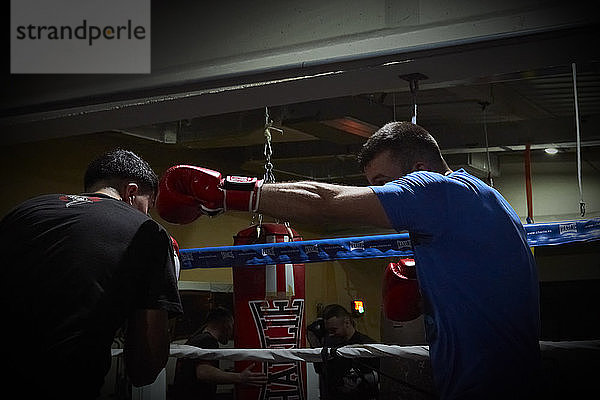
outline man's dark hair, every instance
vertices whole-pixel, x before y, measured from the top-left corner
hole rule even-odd
[[[231,311],[224,307],[219,306],[209,311],[208,315],[206,319],[206,324],[213,323],[223,323],[228,322],[233,319],[233,315]]]
[[[326,306],[323,310],[323,320],[325,321],[331,318],[336,317],[340,318],[347,317],[351,319],[351,314],[342,306],[338,304],[331,304]]]
[[[90,191],[97,183],[104,182],[118,189],[126,180],[138,184],[141,192],[146,193],[152,193],[156,194],[158,189],[158,177],[147,162],[131,151],[121,149],[117,149],[104,154],[90,163],[85,173],[84,180],[84,191]]]
[[[404,171],[411,171],[415,163],[420,161],[426,162],[432,167],[440,171],[447,167],[437,143],[427,130],[418,125],[408,122],[392,122],[385,125],[372,135],[363,146],[358,156],[358,161],[360,166],[363,171],[369,162],[382,152],[390,149],[396,157],[400,165]]]

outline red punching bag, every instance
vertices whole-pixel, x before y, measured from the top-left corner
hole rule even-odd
[[[417,318],[422,314],[421,305],[421,297],[416,274],[415,261],[409,258],[402,259],[397,263],[389,263],[384,273],[382,289],[383,297],[382,301],[384,314],[389,320],[406,322]]]
[[[305,332],[304,309],[305,303],[304,264],[279,264],[262,266],[233,266],[235,318],[234,344],[236,348],[265,348],[284,349],[305,347]],[[306,398],[306,363],[300,362],[272,363],[259,363],[250,361],[235,362],[238,373],[254,362],[253,372],[264,372],[268,378],[268,383],[263,387],[236,385],[236,399],[264,400],[275,399],[301,400]],[[234,237],[234,245],[287,242],[302,240],[301,236],[286,224],[266,223],[259,225],[255,225],[241,231]]]

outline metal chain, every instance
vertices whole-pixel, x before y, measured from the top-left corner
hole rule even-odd
[[[271,159],[273,153],[271,144],[272,140],[271,130],[274,130],[283,134],[283,130],[273,127],[273,122],[270,118],[269,114],[268,107],[265,107],[265,126],[264,130],[265,142],[264,150],[265,160],[265,166],[264,183],[275,183],[275,177],[273,171],[273,165]]]
[[[276,181],[275,176],[273,170],[274,167],[271,159],[273,152],[271,142],[272,144],[272,137],[271,130],[273,130],[283,134],[283,130],[278,128],[273,127],[273,122],[270,118],[268,107],[265,107],[265,124],[264,131],[265,143],[264,148],[265,164],[264,166],[265,172],[263,177],[264,183],[273,183]],[[258,213],[257,217],[258,221],[257,228],[257,235],[260,236],[260,232],[263,221],[263,215]],[[254,214],[252,220],[252,224],[254,224],[256,214]]]

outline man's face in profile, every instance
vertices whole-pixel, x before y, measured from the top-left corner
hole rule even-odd
[[[404,171],[401,166],[399,161],[398,161],[390,150],[385,150],[375,155],[371,161],[366,165],[364,171],[367,179],[370,184],[375,186],[379,186],[397,179],[411,172],[412,171]]]

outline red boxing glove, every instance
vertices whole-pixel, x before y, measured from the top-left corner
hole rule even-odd
[[[206,195],[212,187],[213,196],[221,195],[218,188],[221,178],[219,173],[214,174],[204,173],[204,169],[191,166],[175,166],[168,169],[160,180],[158,192],[156,199],[156,207],[159,214],[163,219],[171,223],[184,224],[190,223],[203,214],[200,201],[194,194],[196,186],[206,188]]]
[[[199,167],[186,165],[178,165],[168,169],[161,179],[156,204],[159,215],[168,222],[180,224],[186,224],[193,221],[203,214],[212,216],[217,215],[229,209],[255,212],[258,207],[260,190],[263,181],[253,178],[229,176],[223,179],[221,174],[217,171]]]
[[[401,259],[399,263],[390,263],[386,269],[384,275],[382,290],[383,296],[383,307],[384,315],[389,319],[395,321],[409,321],[414,319],[421,315],[421,298],[416,273],[415,264],[413,259]]]

